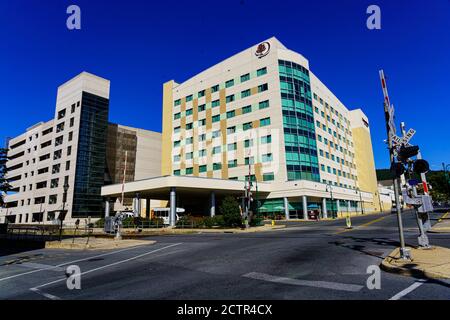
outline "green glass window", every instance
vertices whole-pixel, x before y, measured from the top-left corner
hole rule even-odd
[[[273,181],[274,179],[274,173],[264,173],[263,176],[263,181]]]
[[[236,127],[234,126],[230,127],[228,127],[227,130],[227,134],[234,134],[236,131]]]
[[[231,111],[229,111],[226,113],[227,119],[235,117],[235,111],[233,110]]]
[[[199,126],[205,126],[206,124],[206,119],[202,119],[198,121]]]
[[[271,121],[270,123],[270,118],[263,118],[265,119],[261,119],[260,122],[260,127],[262,127],[270,125]]]
[[[186,124],[186,130],[189,130],[193,128],[193,123],[190,123]]]
[[[253,140],[247,139],[244,141],[244,147],[247,148],[252,147],[253,145]]]
[[[246,157],[245,160],[245,165],[253,165],[254,163],[254,157]]]
[[[206,165],[203,165],[199,166],[199,172],[202,173],[206,172],[207,170],[207,166]]]
[[[220,106],[220,100],[213,100],[211,105],[213,106],[211,107],[215,107]]]
[[[246,130],[252,129],[252,122],[248,122],[243,124],[243,128],[244,132]]]
[[[271,162],[273,159],[273,157],[271,153],[267,154],[262,155],[262,162]]]
[[[212,154],[216,154],[221,153],[221,146],[217,146],[213,148],[212,153]]]
[[[192,101],[193,99],[193,95],[190,95],[186,97],[186,102]]]
[[[174,106],[179,106],[181,103],[181,99],[178,99],[174,101]]]
[[[191,166],[190,168],[186,168],[186,174],[188,175],[193,174],[193,169]]]
[[[225,87],[228,88],[234,85],[234,79],[232,79],[227,81],[226,80]]]
[[[220,121],[220,115],[216,115],[212,117],[212,122],[214,123]]]
[[[325,165],[321,164],[321,170],[324,171],[325,171]]]
[[[174,147],[179,147],[181,143],[180,141],[174,141]]]
[[[241,82],[244,82],[250,80],[250,74],[248,73],[246,74],[241,76]]]
[[[178,113],[174,114],[174,120],[180,119],[181,117],[181,113]]]
[[[267,69],[265,66],[264,68],[258,69],[257,72],[257,76],[261,76],[267,74]]]
[[[272,140],[271,135],[266,136],[262,137],[261,138],[261,143],[263,144],[267,144],[272,142]]]
[[[203,149],[199,151],[199,157],[203,157],[207,155],[207,150],[205,149]]]
[[[237,148],[237,143],[230,143],[232,144],[228,144],[227,149],[229,151],[235,151]]]
[[[189,160],[193,159],[193,152],[188,152],[190,153],[186,153],[186,159]]]
[[[268,89],[268,85],[267,83],[265,84],[259,85],[258,88],[258,93],[265,91],[269,90]]]
[[[205,90],[202,90],[198,92],[198,98],[205,96]]]
[[[187,110],[186,111],[186,116],[192,115],[193,113],[193,109],[192,108]]]
[[[181,128],[182,127],[178,126],[174,128],[174,132],[175,134],[180,132]]]
[[[232,168],[237,167],[237,160],[235,159],[233,160],[229,160],[228,163],[228,168]]]
[[[251,91],[250,89],[246,89],[248,90],[241,91],[241,98],[243,98],[247,97],[251,95]]]
[[[174,170],[173,173],[175,176],[180,176],[181,172],[179,169],[178,170]]]
[[[221,170],[222,168],[222,167],[221,163],[214,163],[213,166],[213,170]]]
[[[219,91],[219,85],[213,85],[215,86],[211,87],[211,92],[213,93]]]
[[[188,137],[190,138],[186,138],[186,145],[194,143],[193,142],[193,137]]]
[[[242,114],[250,113],[252,111],[252,107],[253,106],[249,105],[242,108]]]
[[[269,107],[269,100],[266,100],[259,103],[259,109],[264,109]]]
[[[206,134],[201,134],[199,137],[199,141],[205,141],[206,139]]]
[[[198,112],[200,112],[205,111],[206,107],[206,105],[204,104],[200,105],[198,107]]]
[[[234,93],[233,95],[227,96],[226,99],[226,103],[232,102],[236,100],[235,99]]]

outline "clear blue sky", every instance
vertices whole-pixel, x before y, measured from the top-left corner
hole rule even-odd
[[[387,74],[391,100],[397,109],[397,118],[419,131],[413,141],[421,146],[425,158],[429,160],[433,169],[439,169],[442,161],[450,163],[449,121],[450,117],[450,0],[413,1],[409,0],[381,1],[352,0],[278,1],[244,0],[215,1],[73,0],[0,0],[0,107],[2,120],[0,124],[0,141],[23,132],[29,126],[53,116],[57,86],[84,70],[111,80],[110,121],[132,126],[161,131],[162,83],[171,79],[182,81],[216,63],[271,36],[275,36],[289,48],[303,54],[310,62],[311,69],[336,95],[349,109],[362,107],[371,122],[372,138],[377,168],[388,167],[388,155],[383,141],[386,135],[382,105],[383,99],[378,77],[378,70],[383,67]],[[72,4],[80,5],[82,12],[82,31],[69,31],[66,27],[66,8]],[[382,29],[371,31],[366,28],[366,9],[371,3],[381,6]]]

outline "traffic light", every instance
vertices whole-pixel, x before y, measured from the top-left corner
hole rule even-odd
[[[427,173],[429,170],[429,164],[426,160],[420,159],[419,159],[415,161],[413,165],[413,171],[417,174]]]
[[[405,168],[403,164],[399,162],[393,162],[391,165],[390,171],[392,178],[399,178],[405,172]]]
[[[405,163],[409,159],[412,157],[417,156],[417,155],[419,151],[419,146],[401,146],[397,156],[398,161]]]

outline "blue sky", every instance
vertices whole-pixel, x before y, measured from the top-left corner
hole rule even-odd
[[[0,111],[8,120],[0,123],[0,143],[7,137],[20,134],[29,126],[53,116],[57,86],[84,70],[111,79],[110,121],[132,126],[161,131],[162,84],[171,78],[181,82],[216,63],[271,36],[275,36],[289,48],[303,54],[310,62],[310,68],[336,95],[350,109],[361,107],[370,119],[376,166],[380,168],[388,167],[388,155],[383,141],[386,135],[382,105],[383,99],[378,77],[378,69],[383,68],[387,74],[390,97],[396,108],[397,121],[403,121],[418,131],[412,142],[421,146],[424,158],[428,159],[433,169],[439,169],[443,161],[450,163],[449,123],[450,115],[449,93],[450,89],[450,0],[408,1],[404,0],[386,1],[345,0],[285,1],[238,0],[214,1],[72,0],[0,0]],[[80,6],[82,13],[82,31],[69,31],[66,27],[66,8],[73,3]],[[366,9],[372,3],[381,7],[381,30],[367,30],[366,25]]]

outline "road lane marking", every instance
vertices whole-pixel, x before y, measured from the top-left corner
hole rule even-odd
[[[0,282],[22,276],[34,273],[51,269],[57,267],[61,267],[67,265],[69,265],[88,260],[106,256],[122,252],[127,251],[138,248],[144,247],[146,245],[142,245],[140,246],[136,246],[119,250],[98,255],[88,257],[67,262],[54,266],[50,266],[49,268],[40,269],[26,272],[3,278],[0,278]]]
[[[415,290],[427,282],[427,280],[419,280],[417,281],[407,288],[398,293],[388,300],[399,300],[403,297]]]
[[[450,212],[448,212],[446,213],[439,218],[438,221],[439,222],[441,222],[444,218],[445,220],[447,216]]]
[[[385,216],[378,218],[374,220],[368,222],[364,224],[357,226],[354,228],[350,229],[346,229],[335,233],[335,234],[339,234],[355,230],[365,227],[383,220],[384,219],[388,217],[389,216]]]
[[[36,288],[31,288],[33,289],[29,289],[32,291],[47,298],[51,300],[62,300],[59,297],[46,293]]]
[[[100,270],[104,269],[121,264],[138,259],[139,258],[149,255],[153,253],[157,252],[176,246],[183,244],[181,243],[177,243],[157,249],[126,259],[122,260],[109,264],[99,267],[80,273],[80,276],[84,275]],[[64,281],[68,278],[60,278],[62,279],[55,280],[32,288],[30,288],[30,290],[37,289],[53,284]]]
[[[353,292],[357,292],[361,290],[364,286],[360,285],[349,284],[333,282],[322,281],[318,281],[302,280],[283,277],[273,276],[268,274],[253,272],[243,275],[243,277],[276,283],[286,284],[291,285],[312,287],[323,288],[334,290],[346,291]]]
[[[25,263],[21,263],[16,265],[19,266],[34,269],[43,270],[60,271],[64,271],[65,269],[61,267],[50,265],[43,264],[37,263],[31,263],[27,262]]]

